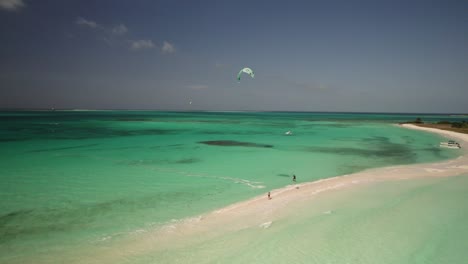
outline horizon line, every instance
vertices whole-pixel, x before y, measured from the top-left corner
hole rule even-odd
[[[399,112],[361,111],[310,111],[288,110],[198,110],[192,110],[156,109],[140,109],[110,108],[96,109],[74,108],[0,108],[0,111],[10,112],[17,111],[41,111],[45,112],[64,111],[69,111],[67,112],[76,111],[132,111],[172,112],[211,112],[215,113],[230,112],[260,113],[337,113],[360,114],[412,114],[435,115],[458,115],[467,116],[468,112],[466,113],[444,112]]]

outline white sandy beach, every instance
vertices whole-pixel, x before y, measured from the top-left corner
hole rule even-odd
[[[292,184],[284,188],[271,190],[271,200],[267,199],[267,194],[245,201],[237,203],[203,215],[179,221],[170,222],[162,228],[154,231],[144,231],[135,238],[131,238],[121,247],[115,247],[107,252],[100,252],[90,256],[89,263],[98,263],[103,259],[111,261],[138,255],[151,251],[158,251],[163,252],[175,247],[180,248],[198,241],[205,241],[231,233],[245,230],[274,228],[275,223],[307,205],[309,205],[322,195],[329,194],[337,190],[385,181],[397,181],[422,178],[455,176],[464,174],[468,174],[468,135],[454,132],[435,129],[418,127],[413,125],[405,124],[404,128],[421,130],[439,134],[450,139],[458,141],[462,147],[463,154],[458,158],[446,161],[434,163],[394,166],[367,170],[353,174],[340,176],[307,183]],[[334,214],[333,208],[323,208],[317,205],[317,212],[325,214]]]

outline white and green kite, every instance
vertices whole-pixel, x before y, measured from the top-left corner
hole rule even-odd
[[[240,81],[241,77],[241,75],[243,72],[249,75],[253,78],[254,78],[254,73],[252,69],[246,67],[246,68],[241,69],[238,74],[237,76],[237,80]]]

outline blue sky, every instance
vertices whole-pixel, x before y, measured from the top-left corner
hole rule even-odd
[[[102,0],[98,1],[78,0],[0,0],[0,108],[156,109],[179,110],[349,111],[368,112],[433,112],[468,113],[468,2],[463,1],[198,1]],[[243,67],[251,67],[255,72],[255,79],[244,78],[239,84],[236,79],[237,72]]]

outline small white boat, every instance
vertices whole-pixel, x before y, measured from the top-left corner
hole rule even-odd
[[[288,131],[284,133],[286,134],[284,135],[292,135],[292,131]]]
[[[459,149],[461,148],[460,144],[452,140],[447,141],[449,142],[442,142],[440,143],[440,147],[451,148],[455,149]]]

